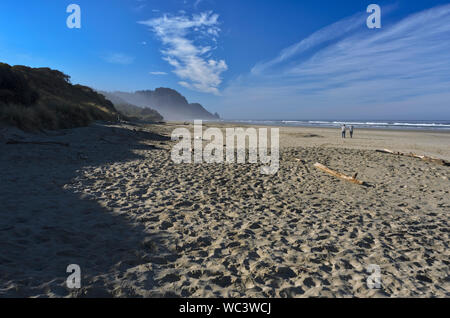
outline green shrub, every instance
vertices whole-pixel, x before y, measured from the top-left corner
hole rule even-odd
[[[89,125],[92,121],[99,120],[111,121],[116,120],[118,114],[113,104],[104,97],[88,87],[80,85],[71,85],[69,76],[61,72],[47,68],[31,68],[23,66],[16,66],[12,67],[6,64],[0,63],[0,121],[27,130],[58,129],[71,128]]]

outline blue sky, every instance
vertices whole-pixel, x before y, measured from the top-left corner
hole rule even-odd
[[[232,119],[450,119],[450,1],[361,1],[213,0],[70,0],[12,1],[0,1],[0,61],[14,65],[18,64],[59,69],[72,77],[72,82],[90,86],[97,89],[130,91],[160,87],[170,87],[178,90],[192,102],[200,102],[209,110]],[[372,3],[380,5],[382,10],[382,29],[368,29],[366,7]],[[73,2],[81,7],[81,29],[68,29],[66,7]]]

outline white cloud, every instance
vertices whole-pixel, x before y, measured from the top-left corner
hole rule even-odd
[[[165,72],[157,71],[154,71],[150,72],[150,74],[155,75],[167,75],[167,73]]]
[[[273,60],[256,65],[250,74],[244,75],[229,86],[224,92],[225,98],[222,104],[235,105],[239,110],[239,104],[257,105],[261,108],[259,112],[275,107],[279,113],[294,114],[298,116],[321,117],[334,114],[345,116],[353,115],[361,118],[369,115],[402,117],[417,114],[438,112],[443,110],[442,105],[448,105],[448,95],[450,84],[450,5],[443,5],[412,15],[392,25],[384,24],[381,30],[369,30],[365,25],[366,14],[343,20],[319,31],[302,41],[284,50]],[[430,96],[430,104],[425,102],[425,96]],[[354,21],[359,21],[355,28]],[[449,109],[445,114],[450,115]]]
[[[136,0],[137,3],[133,8],[134,11],[142,11],[147,5],[145,0]]]
[[[180,85],[202,92],[219,94],[218,86],[222,83],[221,74],[229,68],[224,60],[217,60],[211,57],[214,47],[216,41],[220,31],[218,20],[219,16],[210,12],[205,12],[200,14],[196,14],[191,17],[183,15],[175,16],[164,15],[158,18],[140,22],[139,23],[149,26],[163,44],[164,48],[162,49],[163,59],[169,63],[174,69],[174,73],[181,79]]]
[[[282,50],[276,58],[270,61],[257,64],[252,70],[252,73],[256,74],[264,72],[271,67],[276,65],[295,56],[297,56],[322,44],[339,38],[360,27],[365,21],[366,17],[360,14],[357,14],[348,18],[344,19],[324,28],[323,28],[297,43]]]
[[[122,53],[110,53],[103,57],[106,62],[114,64],[127,65],[132,64],[134,61],[134,57],[132,57]]]
[[[196,0],[194,4],[194,7],[197,8],[200,3],[204,1],[202,0]]]

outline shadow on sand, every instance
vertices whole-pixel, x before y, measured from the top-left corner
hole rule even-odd
[[[147,263],[152,256],[153,245],[146,237],[142,226],[135,223],[125,214],[116,214],[102,206],[100,203],[64,187],[81,174],[80,170],[87,166],[100,166],[115,162],[122,162],[141,159],[133,150],[158,151],[165,151],[158,148],[158,142],[162,143],[170,138],[153,133],[139,131],[118,126],[113,127],[102,124],[95,124],[89,127],[61,131],[48,136],[37,136],[37,138],[50,138],[54,141],[69,143],[69,147],[47,144],[0,144],[0,297],[24,297],[37,296],[52,297],[73,296],[102,297],[119,296],[110,286],[108,280],[121,279],[112,273],[125,273],[127,269]],[[82,289],[75,291],[67,289],[65,281],[70,274],[66,272],[68,264],[78,264],[81,269]],[[148,284],[148,289],[152,288],[153,280],[151,270],[149,270],[148,280],[142,284]],[[142,143],[143,140],[153,142],[154,145]],[[126,296],[133,296],[133,292],[129,291]]]

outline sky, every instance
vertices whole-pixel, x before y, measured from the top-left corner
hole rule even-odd
[[[408,120],[450,120],[450,2],[435,0],[362,1],[246,0],[42,0],[1,0],[0,5],[0,62],[57,69],[71,76],[72,82],[107,91],[130,91],[168,87],[178,90],[191,102],[199,102],[211,112],[218,112],[224,119],[337,120],[367,119]],[[381,7],[381,28],[368,29],[366,22],[370,14],[366,10],[371,3]],[[66,10],[70,4],[78,4],[81,10],[81,28],[69,28],[66,23],[70,14]]]

